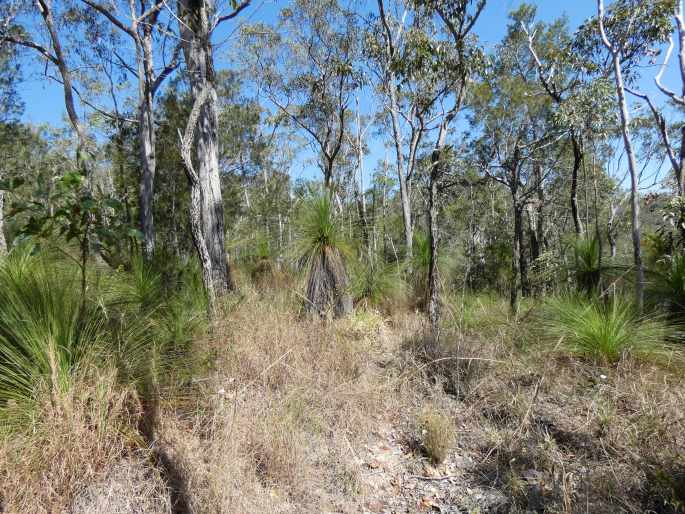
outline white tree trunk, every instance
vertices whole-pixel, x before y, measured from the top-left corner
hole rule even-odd
[[[643,310],[644,298],[644,272],[641,255],[640,224],[639,214],[640,210],[638,184],[639,179],[635,156],[632,144],[630,130],[630,116],[625,95],[625,89],[621,66],[621,48],[614,48],[607,36],[604,26],[604,7],[603,0],[597,0],[599,29],[602,41],[611,54],[620,115],[622,136],[628,160],[631,182],[631,228],[636,279],[636,306],[640,314]]]

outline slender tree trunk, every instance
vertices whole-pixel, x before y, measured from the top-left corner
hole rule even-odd
[[[429,227],[430,260],[429,265],[427,309],[433,333],[439,336],[440,303],[439,294],[439,237],[438,214],[438,184],[444,168],[443,153],[449,125],[461,106],[465,87],[461,87],[454,109],[443,118],[431,157],[428,215]]]
[[[207,100],[202,104],[197,123],[194,158],[196,164],[201,203],[200,208],[202,228],[212,266],[212,280],[217,297],[236,288],[232,279],[225,244],[224,214],[219,172],[217,132],[218,128],[218,99],[214,83],[215,77],[209,22],[214,10],[214,0],[180,0],[180,19],[184,20],[179,25],[186,65],[191,85],[192,98],[197,99],[202,92],[207,95]]]
[[[607,224],[607,237],[610,247],[610,258],[613,260],[616,256],[616,252],[617,248],[616,243],[616,237],[613,225],[613,221],[610,219]]]
[[[639,313],[643,312],[644,296],[644,273],[641,250],[640,213],[640,203],[638,187],[638,173],[635,156],[632,144],[630,130],[630,117],[626,99],[619,54],[612,52],[613,64],[616,84],[616,88],[620,110],[622,136],[628,160],[631,182],[631,234],[632,238],[636,285],[636,306]]]
[[[638,312],[642,314],[644,301],[644,271],[642,261],[641,249],[640,220],[639,216],[640,212],[638,184],[638,172],[630,132],[630,117],[627,104],[621,66],[621,49],[614,48],[608,38],[604,26],[604,9],[603,0],[597,0],[599,28],[603,43],[611,54],[620,114],[622,135],[628,160],[631,182],[631,231],[633,246],[636,286],[635,284],[636,304]]]
[[[439,163],[434,163],[431,174],[429,190],[429,204],[428,208],[430,255],[428,282],[428,294],[427,303],[429,319],[434,333],[438,333],[440,312],[439,291],[438,247],[439,243],[438,210],[438,183],[437,185]]]
[[[581,146],[576,135],[572,135],[571,140],[573,151],[573,164],[571,180],[571,185],[570,200],[572,216],[575,230],[577,236],[584,234],[584,227],[579,214],[577,195],[578,183],[578,173],[582,164],[583,158],[583,154]]]
[[[359,99],[357,95],[356,100],[357,113],[356,114],[357,136],[357,162],[358,181],[355,180],[355,192],[358,214],[361,224],[363,241],[370,259],[372,255],[372,245],[367,214],[366,201],[364,191],[364,180],[363,175],[364,171],[363,158],[363,137],[361,127],[361,118],[359,106]]]
[[[139,71],[139,91],[138,128],[139,150],[142,167],[139,192],[140,225],[143,236],[143,255],[148,260],[153,256],[155,245],[155,236],[153,208],[154,182],[156,167],[156,148],[154,118],[153,91],[150,81],[154,74],[152,59],[152,40],[151,27],[147,25],[144,29],[144,34],[140,41],[142,48],[138,51]]]
[[[513,192],[513,204],[514,226],[512,248],[512,270],[510,297],[510,307],[513,314],[518,314],[519,302],[519,295],[522,287],[521,266],[521,245],[523,238],[523,206],[521,206],[516,192]]]
[[[387,80],[388,98],[390,102],[389,108],[396,158],[396,162],[404,227],[405,249],[405,258],[409,263],[413,256],[413,231],[410,193],[410,185],[405,174],[404,155],[402,145],[402,137],[399,118],[399,104],[397,96],[396,76],[391,67],[390,62],[395,56],[392,34],[385,13],[383,0],[378,0],[379,15],[384,28],[386,48],[387,68],[386,74]],[[410,154],[410,159],[414,158]]]

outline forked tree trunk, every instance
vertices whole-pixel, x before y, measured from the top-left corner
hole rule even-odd
[[[220,296],[235,289],[230,270],[225,244],[224,214],[219,172],[217,135],[218,127],[218,99],[214,82],[215,78],[209,21],[214,11],[214,0],[180,0],[180,19],[184,20],[179,25],[185,60],[191,86],[191,92],[194,100],[204,91],[207,97],[200,110],[197,125],[194,158],[197,171],[200,194],[200,209],[202,228],[208,252],[212,265],[212,280],[216,294]]]
[[[187,178],[189,182],[191,195],[189,208],[191,232],[193,241],[197,251],[201,267],[203,283],[207,297],[208,307],[208,316],[211,321],[216,315],[216,294],[211,256],[209,252],[202,222],[202,192],[200,179],[193,163],[192,148],[195,137],[195,133],[202,108],[208,100],[209,95],[207,90],[201,90],[196,97],[183,134],[179,132],[181,153]]]
[[[395,74],[390,63],[395,57],[395,49],[393,43],[393,37],[386,16],[383,0],[378,0],[379,16],[383,25],[386,51],[388,62],[386,74],[387,81],[388,97],[390,104],[389,108],[396,158],[397,173],[399,182],[400,198],[403,218],[405,246],[405,259],[410,263],[413,256],[413,230],[410,191],[410,185],[405,174],[404,155],[402,145],[402,137],[399,118],[399,102],[397,97],[396,80]],[[413,151],[410,150],[409,171],[412,167]]]

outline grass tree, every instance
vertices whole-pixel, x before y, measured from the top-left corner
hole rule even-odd
[[[302,214],[299,254],[300,262],[307,271],[306,294],[304,309],[308,314],[322,316],[330,312],[337,318],[352,313],[352,299],[349,291],[350,283],[345,258],[349,253],[343,227],[337,218],[330,194],[324,193],[308,201]]]

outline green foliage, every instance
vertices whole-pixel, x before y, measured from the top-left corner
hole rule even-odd
[[[49,262],[46,258],[31,255],[32,247],[24,246],[14,250],[0,265],[0,418],[4,422],[21,421],[22,416],[30,415],[40,389],[47,389],[55,406],[70,389],[72,378],[79,368],[91,362],[97,352],[105,347],[105,321],[100,311],[91,304],[83,307],[79,293],[78,274],[74,267],[55,262]]]
[[[402,271],[396,263],[384,263],[376,259],[371,263],[364,261],[357,262],[353,269],[351,290],[355,302],[377,307],[389,308],[398,306],[406,297],[406,285],[404,281]]]
[[[14,202],[11,216],[22,213],[29,217],[21,231],[21,235],[43,239],[49,239],[55,236],[65,238],[67,243],[76,241],[81,249],[87,253],[96,250],[112,264],[118,264],[124,249],[121,245],[130,239],[141,239],[141,234],[127,223],[122,215],[123,204],[113,197],[94,194],[85,184],[86,178],[75,170],[65,173],[54,182],[54,188],[48,192],[37,192],[32,199]]]
[[[605,14],[604,24],[608,39],[613,46],[620,49],[622,66],[629,79],[642,58],[655,55],[660,44],[667,40],[673,29],[671,21],[675,8],[675,0],[656,0],[646,2],[642,0],[617,0],[608,5]],[[573,50],[587,57],[588,69],[592,71],[602,71],[607,63],[605,58],[606,50],[600,38],[597,16],[594,16],[585,22],[576,33]]]
[[[137,257],[133,260],[130,271],[101,271],[89,277],[88,294],[85,303],[80,293],[81,269],[72,261],[54,257],[45,252],[35,253],[32,245],[16,247],[0,264],[0,419],[9,425],[20,426],[32,416],[42,394],[47,394],[54,410],[66,405],[74,382],[82,370],[115,368],[120,382],[134,386],[142,396],[154,395],[159,387],[171,384],[172,378],[182,372],[187,362],[188,343],[199,327],[205,308],[200,278],[196,269],[180,270],[175,281],[164,284],[160,273]]]
[[[542,310],[540,327],[547,340],[569,354],[583,357],[600,363],[614,364],[627,355],[646,360],[666,360],[677,356],[671,342],[676,334],[676,330],[660,317],[642,318],[637,316],[631,304],[622,298],[614,298],[604,303],[599,300],[590,300],[580,297],[562,296],[549,299]]]
[[[575,277],[578,288],[588,294],[592,293],[598,287],[601,276],[601,263],[600,244],[597,237],[590,238],[578,237],[574,243],[574,264],[573,273]]]
[[[509,322],[510,308],[507,300],[496,294],[455,294],[445,298],[444,303],[450,315],[450,322],[463,332],[474,333],[484,336],[495,335],[501,329],[503,325]]]
[[[679,253],[673,256],[666,256],[657,266],[647,272],[648,280],[647,294],[651,299],[653,303],[663,305],[671,313],[677,315],[681,315],[685,314],[685,255]]]
[[[336,215],[335,208],[331,196],[325,193],[313,197],[305,201],[298,220],[299,232],[296,247],[298,257],[301,263],[307,263],[316,256],[323,255],[327,248],[334,248],[346,255],[351,254],[351,247],[347,239],[343,225]]]

